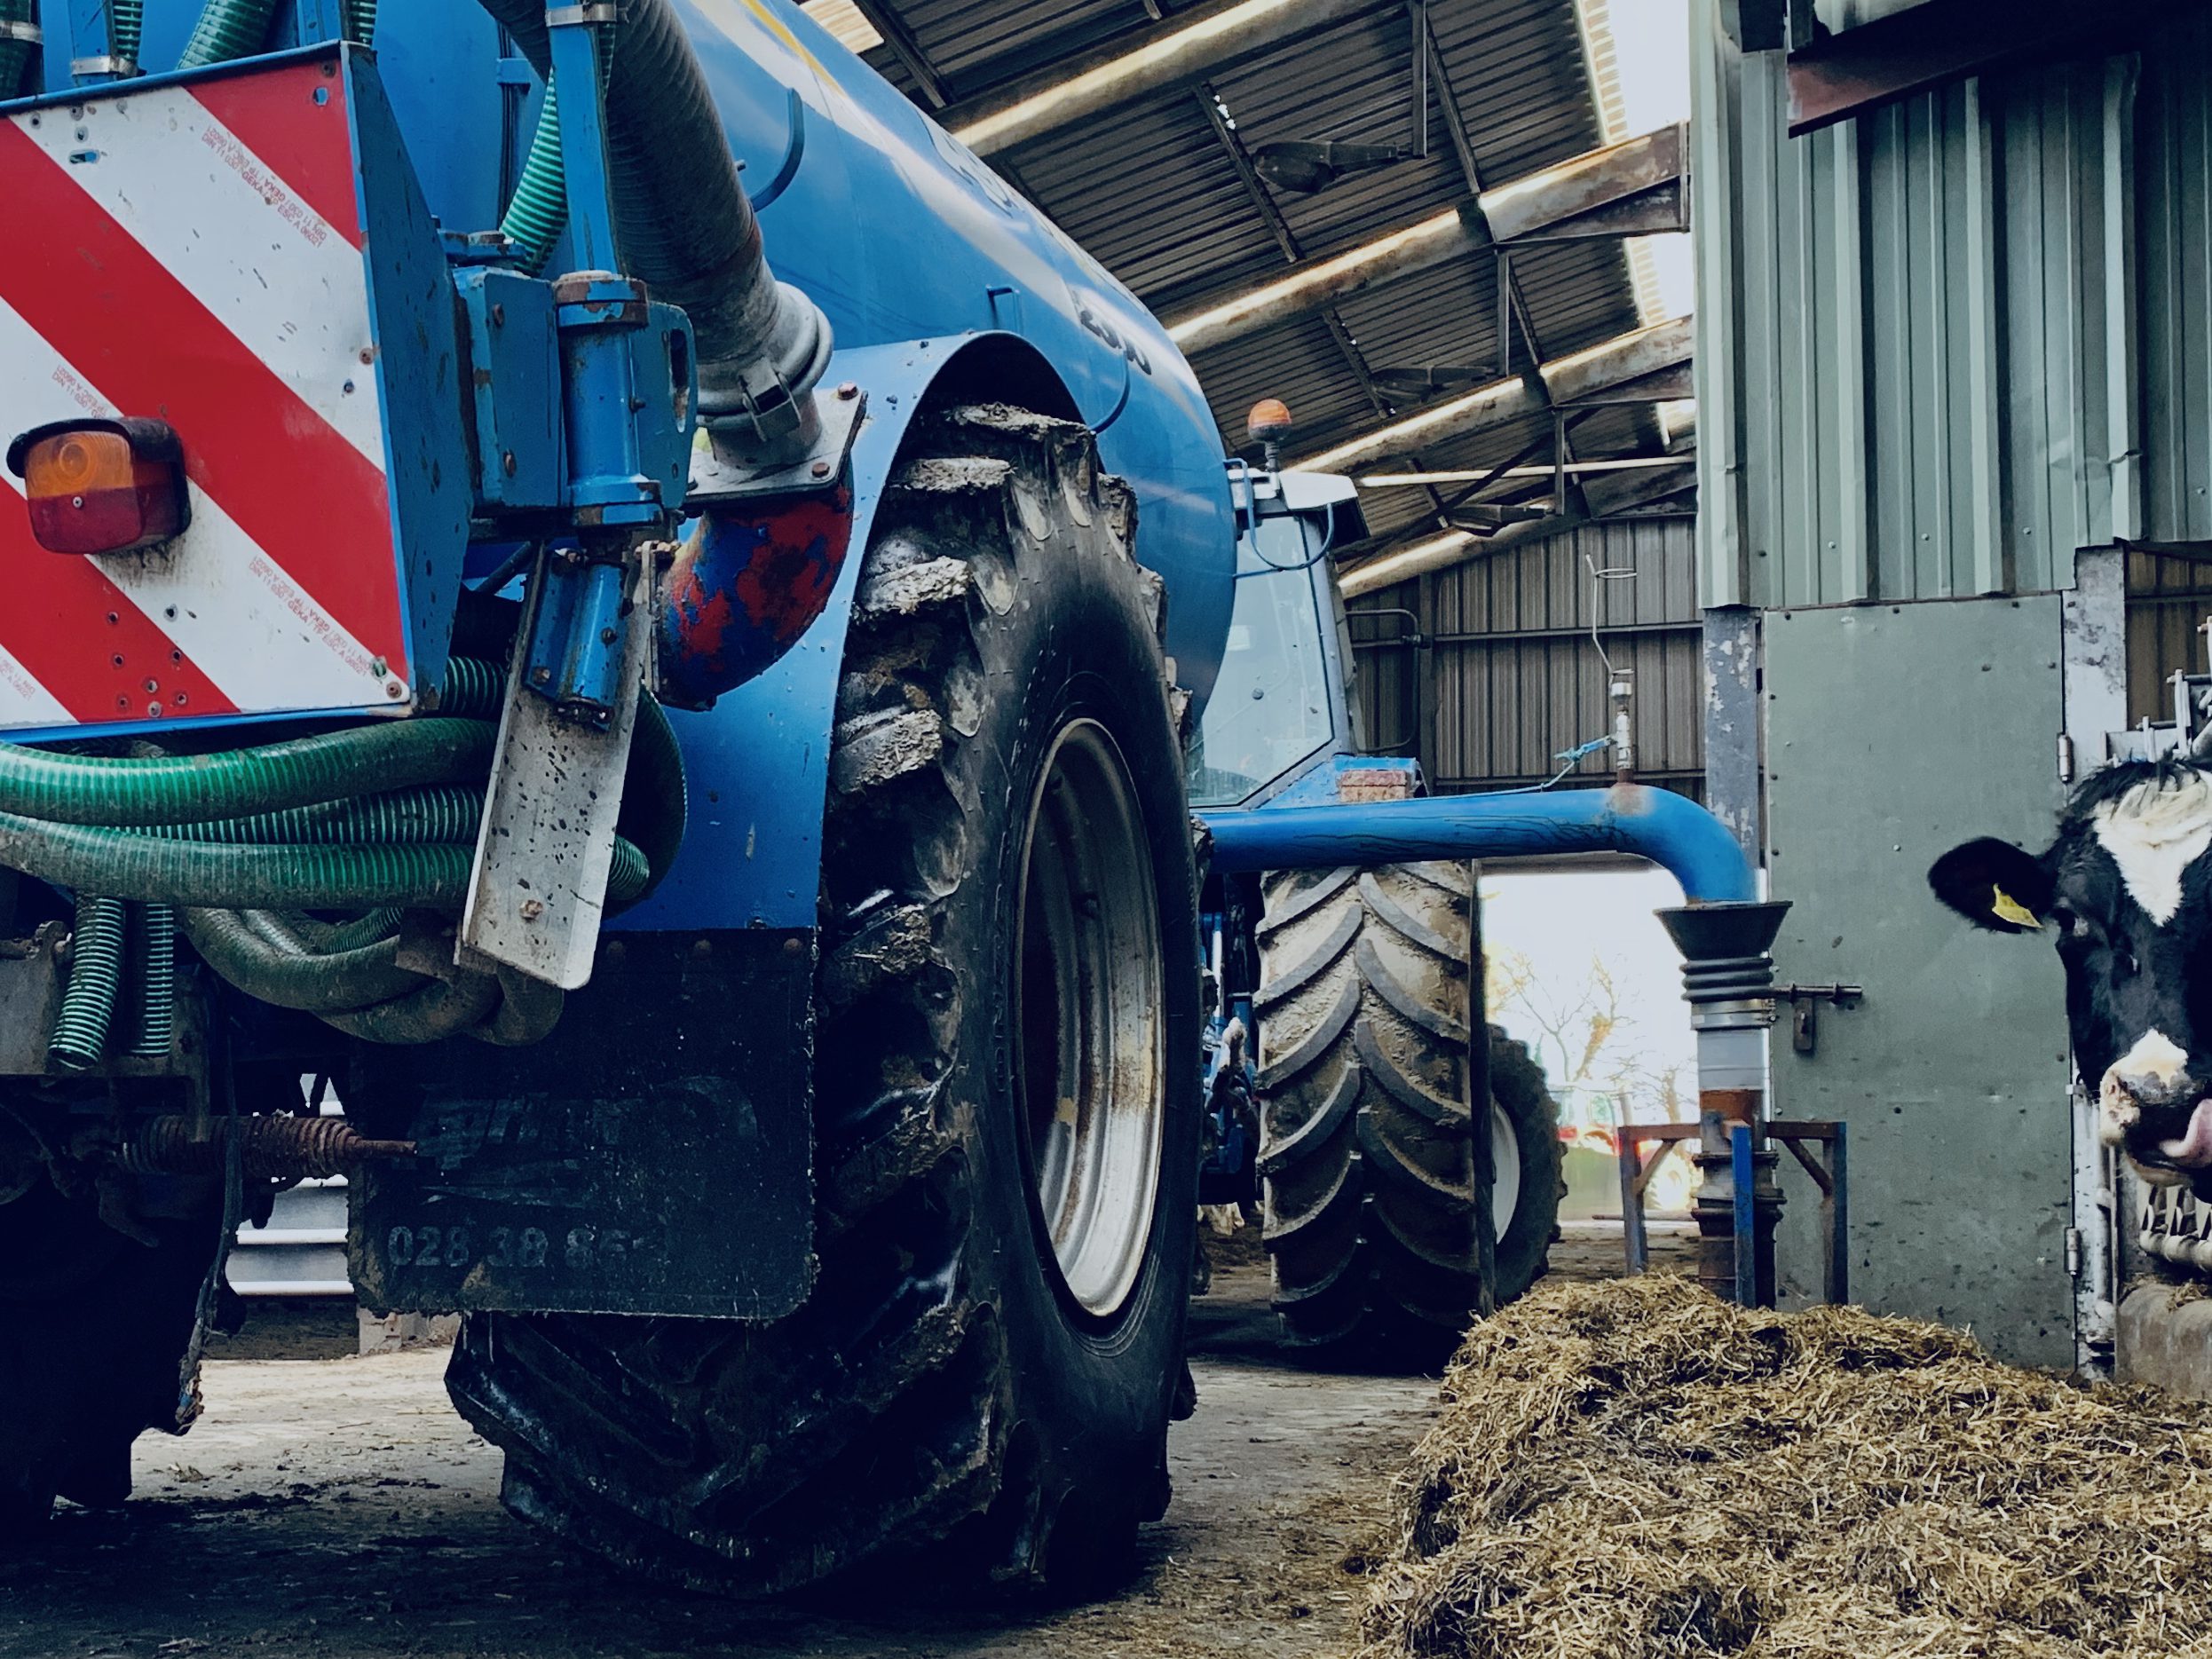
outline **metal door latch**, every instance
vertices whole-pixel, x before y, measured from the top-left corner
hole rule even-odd
[[[1837,1008],[1847,1010],[1856,1007],[1863,999],[1863,986],[1840,984],[1800,985],[1792,984],[1775,987],[1774,994],[1777,1001],[1789,1001],[1792,1010],[1792,1040],[1794,1051],[1805,1055],[1814,1054],[1817,1044],[1817,1006],[1823,1001],[1833,1003]]]

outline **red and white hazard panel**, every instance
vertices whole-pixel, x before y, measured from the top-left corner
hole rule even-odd
[[[20,478],[0,472],[0,730],[403,707],[410,699],[406,621],[344,75],[313,59],[248,75],[53,107],[0,119],[0,170],[9,206],[0,257],[0,442],[59,421],[129,418],[167,422],[180,439],[191,519],[180,537],[146,550],[91,557],[51,553],[34,539]]]

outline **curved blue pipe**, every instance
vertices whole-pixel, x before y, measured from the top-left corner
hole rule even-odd
[[[1472,859],[1610,851],[1644,857],[1673,873],[1691,905],[1750,902],[1758,897],[1752,869],[1733,834],[1705,809],[1684,796],[1652,786],[1627,783],[1602,790],[1574,789],[1511,794],[1465,794],[1368,804],[1204,811],[1196,815],[1213,834],[1212,869],[1226,873],[1374,865],[1433,859]]]

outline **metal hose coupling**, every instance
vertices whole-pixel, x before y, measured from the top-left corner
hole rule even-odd
[[[237,1134],[243,1176],[249,1181],[320,1179],[356,1173],[370,1164],[415,1157],[415,1142],[368,1138],[344,1119],[326,1117],[260,1117],[214,1119],[201,1126],[185,1115],[166,1115],[137,1123],[114,1153],[119,1166],[137,1174],[220,1175],[226,1167],[231,1138]]]

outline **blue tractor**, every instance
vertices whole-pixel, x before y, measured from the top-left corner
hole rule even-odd
[[[1489,1023],[1485,1055],[1471,1047],[1480,972],[1472,872],[1464,859],[1207,874],[1201,905],[1209,952],[1208,1141],[1201,1202],[1257,1212],[1284,1333],[1294,1343],[1426,1365],[1447,1357],[1475,1313],[1521,1295],[1545,1268],[1561,1188],[1556,1107],[1527,1047]],[[1268,464],[1228,463],[1239,535],[1236,601],[1221,669],[1190,747],[1189,794],[1199,810],[1371,809],[1422,794],[1419,765],[1410,758],[1358,754],[1354,653],[1331,555],[1367,535],[1350,479],[1280,468],[1276,454],[1290,413],[1268,399],[1252,415]],[[1487,1113],[1466,1108],[1487,1089]]]
[[[223,1252],[294,1181],[347,1176],[351,1276],[372,1309],[463,1314],[448,1381],[459,1410],[504,1452],[507,1504],[581,1545],[664,1578],[774,1592],[894,1560],[1015,1587],[1108,1576],[1167,1500],[1166,1425],[1191,1403],[1181,1346],[1204,1146],[1207,931],[1243,964],[1215,981],[1253,1030],[1274,1137],[1254,1149],[1292,1321],[1319,1337],[1364,1316],[1378,1252],[1410,1252],[1388,1307],[1450,1321],[1473,1302],[1466,1208],[1489,1199],[1440,990],[1392,1003],[1409,958],[1462,952],[1465,881],[1418,864],[1535,846],[1675,846],[1692,899],[1751,897],[1734,843],[1679,799],[1633,789],[1477,813],[1439,801],[1300,806],[1355,775],[1306,739],[1247,740],[1233,608],[1286,579],[1313,616],[1333,755],[1346,732],[1324,560],[1238,581],[1282,535],[1261,479],[1228,486],[1200,388],[1159,327],[1110,275],[786,0],[0,0],[0,170],[12,232],[0,289],[0,1548],[27,1548],[56,1500],[121,1502],[138,1434],[190,1426],[207,1334],[230,1316]],[[1192,731],[1205,813],[1208,930],[1185,776]],[[1356,982],[1297,965],[1343,929]],[[1324,1140],[1360,1184],[1316,1194]],[[1398,873],[1252,880],[1264,870],[1402,868]]]

